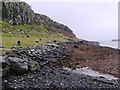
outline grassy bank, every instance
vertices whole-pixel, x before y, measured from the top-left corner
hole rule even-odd
[[[67,39],[69,38],[65,36],[58,32],[58,30],[54,30],[56,29],[54,27],[50,27],[49,25],[49,27],[45,25],[37,26],[39,25],[29,25],[25,24],[21,25],[11,25],[5,22],[0,21],[1,26],[0,27],[1,29],[2,27],[1,33],[0,31],[0,35],[2,39],[2,42],[1,40],[0,45],[2,45],[6,48],[10,48],[14,46],[18,46],[17,43],[17,41],[21,41],[21,45],[18,47],[21,47],[32,46],[44,43],[48,43],[49,41],[54,40],[61,41],[61,42],[69,40]],[[37,43],[36,41],[37,39]]]

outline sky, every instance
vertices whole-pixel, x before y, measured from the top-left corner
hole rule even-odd
[[[43,14],[48,16],[49,17],[53,19],[53,20],[68,26],[75,34],[78,38],[83,39],[89,40],[102,41],[106,41],[118,38],[118,2],[113,2],[110,0],[112,2],[109,2],[106,0],[106,2],[102,1],[97,2],[95,1],[89,2],[91,1],[86,0],[83,2],[84,1],[79,2],[74,1],[70,2],[66,1],[59,1],[61,2],[51,1],[53,2],[47,1],[45,0],[45,2],[35,1],[35,2],[28,0],[23,0],[28,3],[30,3],[29,4],[33,10],[37,13]]]

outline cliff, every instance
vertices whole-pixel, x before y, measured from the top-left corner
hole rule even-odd
[[[53,28],[57,31],[67,36],[72,38],[76,37],[73,33],[73,32],[69,27],[59,23],[55,21],[48,17],[48,16],[36,13],[31,9],[31,6],[24,2],[9,2],[6,1],[2,2],[2,20],[7,22],[12,25],[27,24],[35,24],[41,26],[41,25],[45,25],[48,29]]]

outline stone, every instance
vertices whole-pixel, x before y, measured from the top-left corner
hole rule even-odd
[[[9,68],[10,64],[5,58],[1,57],[0,60],[0,64],[2,67],[1,66],[2,70],[2,76],[7,76],[8,75],[10,71],[10,66]]]
[[[11,49],[13,49],[17,48],[17,46],[12,46]]]
[[[2,45],[0,45],[0,48],[4,48],[4,46]]]
[[[3,81],[6,83],[9,81],[5,80]]]
[[[6,58],[9,63],[10,63],[9,67],[12,73],[21,74],[26,73],[32,71],[40,70],[41,67],[47,65],[48,65],[52,62],[54,62],[59,59],[61,59],[61,60],[69,55],[69,52],[65,47],[54,44],[43,44],[39,46],[38,46],[23,48],[17,48],[11,51],[10,53],[6,54],[7,56]]]
[[[74,48],[79,48],[79,46],[78,45],[74,45]]]
[[[32,71],[39,70],[40,68],[40,64],[39,66],[38,62],[34,61],[30,61],[28,65],[29,65],[29,70]]]
[[[23,59],[14,57],[9,57],[8,60],[10,63],[10,68],[13,72],[14,70],[14,73],[20,73],[21,74],[28,71],[28,60],[27,59]]]

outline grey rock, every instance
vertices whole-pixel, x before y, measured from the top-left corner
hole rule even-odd
[[[9,74],[10,70],[10,62],[9,64],[8,60],[4,59],[6,58],[0,57],[0,63],[1,67],[0,68],[2,68],[2,76],[7,76]]]
[[[78,48],[79,46],[78,45],[74,45],[74,48]]]
[[[39,66],[38,62],[34,61],[30,61],[28,65],[29,65],[29,70],[32,71],[39,70],[40,68],[40,64]]]
[[[13,50],[9,53],[7,54],[6,59],[10,64],[9,66],[10,70],[14,71],[14,73],[27,73],[29,71],[35,71],[40,69],[42,67],[40,66],[49,65],[49,63],[54,62],[59,59],[65,58],[69,53],[69,51],[65,48],[61,46],[54,44],[43,44],[43,45],[31,47],[25,48],[17,48]]]
[[[11,70],[16,72],[17,73],[23,73],[27,71],[28,71],[28,60],[27,59],[23,59],[14,57],[9,57],[8,60],[10,63],[10,68]]]

